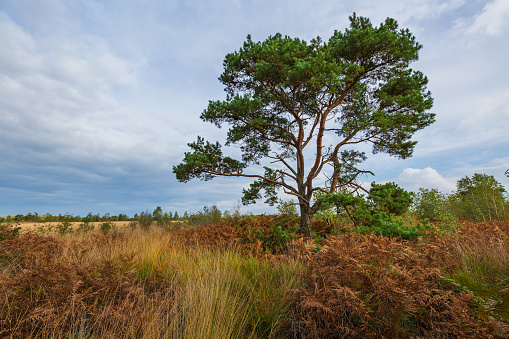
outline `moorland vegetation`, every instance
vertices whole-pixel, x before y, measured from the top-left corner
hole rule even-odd
[[[0,336],[8,338],[371,338],[506,338],[509,332],[509,202],[504,188],[493,176],[477,174],[459,180],[457,192],[447,195],[434,190],[421,189],[413,195],[393,184],[373,184],[366,196],[342,194],[316,197],[323,200],[324,209],[314,219],[311,235],[301,232],[299,215],[294,205],[280,202],[276,215],[241,215],[238,211],[223,213],[214,206],[172,220],[160,207],[124,221],[124,227],[119,227],[118,217],[89,215],[71,223],[66,215],[57,223],[26,221],[37,214],[4,218],[0,226]],[[37,225],[28,232],[24,226],[31,223]]]

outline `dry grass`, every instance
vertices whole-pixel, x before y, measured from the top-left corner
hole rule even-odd
[[[84,234],[69,234],[56,238],[33,233],[25,233],[16,238],[2,243],[0,250],[2,257],[0,284],[0,334],[7,337],[78,338],[238,338],[273,336],[284,323],[289,306],[285,306],[287,291],[299,285],[301,267],[296,261],[271,262],[242,254],[233,246],[221,250],[188,245],[190,238],[183,238],[181,232],[167,232],[153,227],[150,232],[124,231],[111,234],[92,232]],[[277,309],[264,307],[260,300],[277,305]]]
[[[246,218],[241,224],[234,218],[223,220],[222,224],[196,228],[178,225],[166,230],[152,226],[149,231],[125,228],[107,234],[97,231],[66,234],[23,232],[17,237],[0,242],[0,337],[13,338],[307,338],[393,338],[505,338],[509,332],[509,222],[467,223],[453,237],[429,233],[427,238],[411,242],[351,233],[326,237],[324,246],[317,252],[317,244],[307,239],[299,238],[276,255],[264,252],[263,246],[245,230],[249,227],[267,231],[271,217]]]

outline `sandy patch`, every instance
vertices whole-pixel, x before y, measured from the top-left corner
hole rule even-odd
[[[31,222],[22,221],[24,222],[20,222],[18,226],[21,227],[21,231],[34,231],[41,227],[47,228],[51,227],[55,227],[62,222]],[[117,228],[128,227],[130,221],[112,221],[111,223]],[[77,229],[82,222],[71,222],[71,229]],[[90,224],[94,225],[97,230],[103,222],[91,222]]]

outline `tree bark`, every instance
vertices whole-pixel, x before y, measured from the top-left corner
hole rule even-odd
[[[311,207],[304,201],[299,201],[300,205],[300,213],[301,217],[300,226],[302,233],[306,235],[311,235],[312,218],[313,214]]]

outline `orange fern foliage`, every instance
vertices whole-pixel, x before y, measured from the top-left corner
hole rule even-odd
[[[67,263],[59,260],[63,249],[62,244],[50,237],[29,233],[1,245],[0,251],[3,255],[2,266],[10,262],[10,270],[0,277],[0,305],[4,305],[0,314],[0,335],[7,335],[15,337],[33,337],[44,336],[51,332],[55,337],[65,336],[66,333],[79,333],[81,324],[100,323],[103,328],[114,328],[125,322],[135,311],[140,300],[144,293],[141,285],[137,284],[133,272],[126,272],[127,260],[102,261],[89,265],[81,265],[77,263]],[[76,253],[87,249],[77,248]],[[86,327],[80,330],[86,333]]]
[[[323,248],[316,254],[307,256],[310,273],[308,286],[294,291],[296,304],[292,326],[292,336],[298,338],[359,338],[363,337],[376,338],[408,338],[412,337],[427,338],[460,338],[501,337],[495,324],[477,319],[466,306],[473,296],[465,294],[459,294],[443,288],[439,268],[453,267],[454,254],[447,250],[452,240],[442,243],[431,240],[424,242],[404,243],[371,235],[347,234],[328,238]],[[295,250],[303,257],[306,252],[305,246],[302,242],[296,244]]]
[[[441,236],[431,232],[425,238],[411,242],[354,233],[327,236],[321,249],[310,239],[298,238],[276,254],[268,253],[247,229],[254,229],[270,235],[275,216],[257,216],[242,219],[234,217],[223,219],[221,223],[197,227],[175,227],[168,230],[152,229],[152,239],[139,230],[140,237],[130,231],[107,234],[93,232],[86,236],[65,235],[57,238],[28,232],[0,242],[0,338],[90,337],[113,338],[161,338],[173,333],[181,337],[186,325],[179,317],[185,317],[176,305],[182,288],[178,273],[171,277],[151,270],[142,274],[134,268],[143,256],[140,249],[150,250],[154,239],[159,239],[159,252],[145,254],[156,260],[174,245],[164,247],[165,239],[185,249],[178,254],[213,250],[222,253],[233,246],[250,258],[263,257],[264,262],[277,265],[291,259],[306,264],[305,284],[289,292],[287,297],[293,301],[291,318],[272,337],[316,338],[505,338],[509,332],[508,319],[497,319],[472,307],[475,296],[464,291],[452,288],[443,279],[444,274],[452,274],[465,267],[465,259],[473,258],[480,262],[498,264],[509,273],[509,222],[465,223],[454,236]],[[256,302],[261,311],[270,305],[262,298]],[[509,285],[501,291],[509,295]],[[185,271],[185,265],[174,268]],[[146,241],[139,247],[137,241]]]

